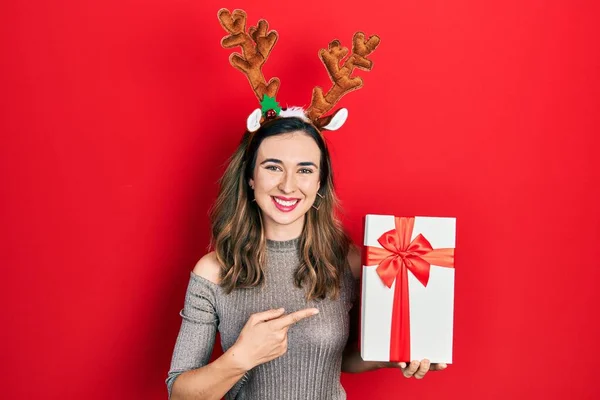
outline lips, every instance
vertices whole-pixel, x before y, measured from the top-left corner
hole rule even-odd
[[[296,198],[292,198],[278,197],[272,196],[272,199],[273,203],[277,209],[283,212],[289,212],[295,209],[301,200]]]

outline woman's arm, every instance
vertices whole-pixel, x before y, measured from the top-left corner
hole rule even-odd
[[[390,366],[386,362],[366,361],[362,360],[358,346],[358,325],[359,321],[358,316],[358,308],[355,304],[350,312],[350,332],[348,342],[343,354],[342,361],[342,372],[351,373],[358,373],[370,371]]]
[[[247,370],[240,361],[236,359],[236,351],[234,345],[220,357],[207,365],[199,368],[187,371],[179,375],[175,380],[173,384],[170,398],[173,400],[196,399],[201,400],[220,399],[243,377]]]
[[[359,302],[358,300],[361,289],[360,285],[361,263],[360,249],[353,245],[348,255],[348,261],[354,280],[355,287],[353,288],[354,298],[354,304],[350,312],[350,325],[348,342],[343,354],[342,361],[342,372],[351,373],[356,373],[365,372],[385,367],[390,363],[382,362],[366,361],[362,360],[358,347],[358,335],[359,315],[360,311],[358,306]]]
[[[214,305],[219,281],[219,265],[213,253],[209,253],[200,260],[196,265],[191,276],[186,295],[184,308],[181,313],[182,323],[173,354],[167,383],[169,391],[169,397],[174,400],[193,399],[221,399],[243,376],[248,370],[239,356],[235,345],[213,362],[208,363],[215,341],[218,319]]]

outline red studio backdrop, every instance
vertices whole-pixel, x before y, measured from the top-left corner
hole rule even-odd
[[[329,86],[328,76],[316,53],[336,37],[348,46],[356,29],[382,37],[371,72],[358,71],[365,87],[344,97],[339,105],[349,108],[349,120],[340,131],[327,133],[345,223],[355,241],[360,242],[364,214],[456,216],[457,234],[454,363],[445,371],[428,374],[424,380],[405,379],[397,369],[341,376],[350,399],[434,398],[439,399],[599,399],[597,379],[600,330],[598,319],[600,248],[600,145],[600,50],[599,5],[593,1],[501,1],[458,0],[253,2],[211,1],[5,1],[1,4],[0,247],[2,316],[0,334],[0,397],[10,399],[166,399],[166,379],[190,270],[205,252],[209,238],[208,210],[216,195],[218,179],[245,126],[246,116],[258,105],[245,77],[227,63],[230,52],[219,45],[224,33],[216,18],[219,7],[246,9],[251,24],[264,17],[281,36],[264,68],[266,77],[281,77],[280,103],[307,106],[314,85]]]

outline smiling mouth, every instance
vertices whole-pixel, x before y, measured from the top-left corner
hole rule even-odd
[[[287,212],[291,211],[296,208],[296,207],[300,201],[300,199],[285,199],[278,197],[272,196],[273,202],[274,204],[280,211]]]

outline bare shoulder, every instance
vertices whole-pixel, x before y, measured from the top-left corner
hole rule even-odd
[[[202,277],[216,284],[220,284],[220,272],[221,268],[216,256],[216,253],[213,251],[203,256],[196,264],[193,270],[194,274]]]
[[[360,248],[356,245],[352,244],[348,253],[347,259],[353,276],[355,279],[359,279],[361,274],[362,267],[361,256]]]

